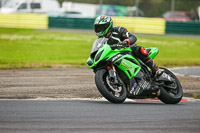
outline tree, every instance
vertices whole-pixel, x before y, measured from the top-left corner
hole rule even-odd
[[[63,2],[67,0],[57,0],[60,6],[61,8],[63,3]]]

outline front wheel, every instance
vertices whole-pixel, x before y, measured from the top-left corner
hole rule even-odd
[[[182,86],[181,85],[178,79],[172,72],[165,68],[160,68],[165,70],[163,71],[175,80],[172,84],[163,85],[160,89],[160,96],[158,98],[163,102],[167,104],[176,104],[180,102],[182,98],[183,94]]]
[[[99,91],[102,95],[104,97],[109,101],[113,103],[123,103],[125,100],[127,96],[127,93],[126,88],[124,84],[119,77],[119,81],[122,83],[119,85],[114,85],[110,82],[109,77],[108,71],[105,69],[101,69],[97,71],[95,75],[95,82],[97,87]]]

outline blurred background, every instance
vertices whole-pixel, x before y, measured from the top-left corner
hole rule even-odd
[[[32,67],[45,65],[46,66],[52,67],[52,64],[66,64],[85,65],[86,60],[89,55],[92,43],[96,38],[95,34],[93,31],[93,25],[95,18],[99,15],[105,15],[112,16],[115,26],[122,26],[132,33],[137,34],[139,44],[145,47],[154,46],[159,48],[162,52],[157,60],[159,60],[161,65],[171,66],[200,65],[200,57],[198,49],[200,49],[200,44],[199,40],[200,36],[200,0],[118,0],[48,0],[0,0],[0,68]],[[170,51],[165,51],[166,47],[170,49]],[[83,47],[80,49],[76,49],[79,47]]]
[[[96,16],[101,15],[116,16],[114,19],[114,24],[119,25],[126,26],[130,32],[141,33],[150,33],[152,32],[143,30],[141,26],[146,26],[144,25],[139,25],[139,30],[136,22],[140,21],[143,23],[148,23],[148,21],[151,23],[158,24],[158,26],[156,27],[149,28],[149,30],[154,29],[159,29],[158,34],[173,33],[200,34],[200,30],[195,28],[199,28],[200,4],[200,0],[122,0],[124,1],[116,0],[108,0],[110,1],[102,0],[84,0],[86,1],[78,0],[0,0],[0,13],[6,14],[15,13],[29,13],[44,14],[48,16],[48,28],[67,28],[92,29],[93,21]],[[73,19],[63,20],[65,18],[75,18]],[[129,24],[131,23],[135,24],[135,27]],[[143,18],[147,19],[138,19],[138,17]],[[180,27],[185,27],[184,29],[180,29]],[[187,22],[185,23],[177,23],[179,22]],[[124,17],[123,20],[119,18]],[[134,17],[136,19],[130,19]],[[77,21],[74,24],[73,21]],[[9,27],[8,25],[3,27]]]
[[[127,16],[148,17],[162,17],[169,21],[199,21],[200,7],[200,0],[122,0],[124,1],[116,0],[108,0],[110,1],[104,0],[64,0],[0,0],[1,13],[16,13],[14,12],[23,13],[45,13],[49,16],[57,16],[76,17],[80,18],[85,17],[94,17],[98,15],[119,16]]]

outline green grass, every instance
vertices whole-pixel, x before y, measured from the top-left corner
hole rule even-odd
[[[91,47],[93,42],[96,38],[96,35],[93,33],[87,33],[85,34],[81,33],[65,32],[38,30],[11,29],[10,29],[0,28],[0,68],[9,68],[44,67],[49,67],[63,65],[67,64],[72,65],[79,65],[86,66],[86,61],[90,53]],[[163,66],[187,66],[200,65],[200,39],[196,38],[190,38],[167,36],[137,35],[138,39],[137,44],[146,47],[158,47],[160,51],[158,55],[155,60],[158,65]]]

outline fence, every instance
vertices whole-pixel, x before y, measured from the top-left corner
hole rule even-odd
[[[166,33],[169,34],[200,34],[200,22],[166,22]]]
[[[93,26],[94,18],[77,18],[55,17],[49,17],[45,15],[41,14],[0,14],[0,27],[17,28],[41,29],[56,28],[60,28],[81,29],[93,29]],[[156,18],[134,17],[112,17],[114,22],[114,25],[119,26],[123,26],[128,29],[129,32],[139,33],[152,34],[162,34],[160,35],[167,34],[196,34],[200,35],[200,22],[166,22],[164,19],[160,18]]]
[[[64,28],[79,29],[93,29],[93,27],[94,19],[92,18],[74,18],[58,17],[49,17],[49,28]]]

